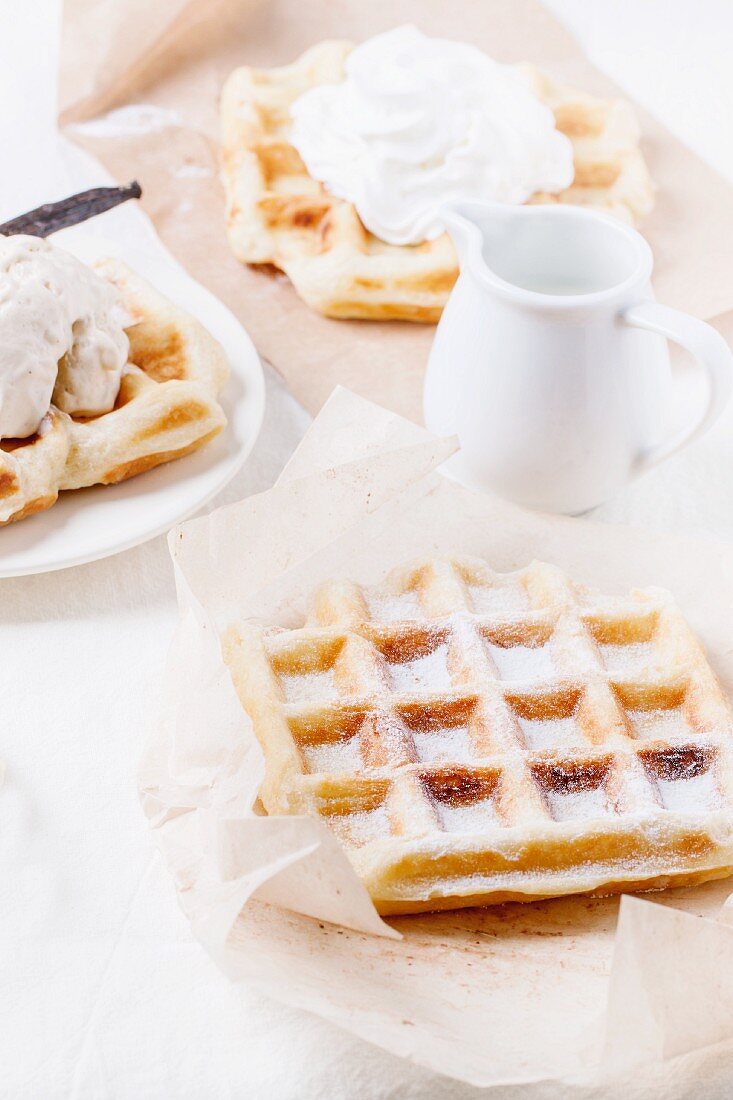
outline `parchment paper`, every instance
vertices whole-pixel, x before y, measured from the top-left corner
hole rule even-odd
[[[291,61],[305,48],[326,37],[362,39],[378,31],[412,20],[427,32],[471,40],[501,61],[529,60],[579,87],[601,95],[620,94],[610,81],[591,66],[571,36],[536,0],[317,0],[95,0],[66,0],[61,94],[62,116],[71,136],[93,151],[121,181],[137,174],[144,188],[144,203],[165,243],[191,273],[224,300],[248,328],[261,354],[283,374],[296,397],[313,413],[319,409],[337,382],[417,420],[421,418],[422,376],[434,328],[404,323],[347,322],[324,319],[302,303],[284,277],[244,268],[231,255],[224,234],[222,189],[218,179],[218,94],[228,72],[241,63],[268,66]],[[659,189],[656,208],[642,227],[656,254],[655,286],[659,300],[709,320],[733,309],[733,189],[639,107],[646,155]],[[725,335],[733,336],[733,316],[719,319]]]
[[[452,440],[441,440],[342,389],[330,398],[274,489],[177,527],[169,536],[179,593],[180,623],[170,656],[162,715],[141,768],[143,804],[194,931],[230,977],[253,983],[277,999],[315,1012],[397,1054],[476,1086],[533,1082],[521,1097],[559,1097],[557,1081],[576,1083],[575,1096],[648,1096],[651,1085],[675,1096],[704,1070],[733,1082],[733,927],[720,920],[730,885],[724,882],[637,899],[569,899],[381,921],[336,841],[320,820],[261,816],[255,801],[262,771],[261,753],[221,658],[217,635],[228,622],[242,614],[289,626],[299,622],[312,586],[334,574],[372,583],[394,564],[431,551],[478,554],[503,571],[539,558],[555,563],[577,579],[614,593],[648,582],[670,587],[702,639],[728,693],[733,691],[730,608],[733,604],[733,550],[721,544],[678,540],[527,512],[484,495],[473,495],[434,471],[455,446]]]

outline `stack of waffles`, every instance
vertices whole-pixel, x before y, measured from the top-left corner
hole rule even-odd
[[[554,567],[537,563],[512,574],[496,574],[478,559],[428,559],[394,572],[379,589],[333,580],[316,592],[307,626],[294,630],[268,629],[249,622],[230,627],[224,639],[224,656],[266,756],[262,803],[270,814],[318,814],[338,836],[381,913],[390,914],[581,893],[660,888],[727,875],[733,866],[733,728],[731,712],[700,645],[668,593],[660,589],[637,590],[623,598],[604,597],[580,588]]]
[[[272,69],[239,68],[231,74],[221,95],[222,171],[227,199],[228,234],[233,253],[245,263],[275,266],[287,274],[300,296],[313,308],[331,317],[437,322],[457,277],[458,265],[453,245],[447,235],[412,246],[389,245],[366,231],[351,203],[333,196],[308,173],[296,149],[289,142],[291,104],[303,93],[319,84],[338,82],[344,78],[344,61],[353,47],[350,42],[326,41],[310,49],[291,65]],[[573,143],[575,176],[572,186],[559,194],[536,194],[531,202],[570,202],[608,212],[628,222],[638,222],[653,206],[653,186],[639,145],[640,131],[632,106],[625,101],[599,99],[563,85],[530,66],[522,67],[537,96],[554,111],[557,126]]]

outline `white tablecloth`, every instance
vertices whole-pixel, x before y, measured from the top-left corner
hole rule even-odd
[[[385,1100],[389,1097],[465,1097],[474,1093],[389,1056],[307,1014],[292,1011],[227,982],[193,939],[156,854],[137,802],[135,772],[175,616],[173,583],[164,539],[159,539],[114,558],[55,574],[0,582],[0,753],[8,768],[0,798],[0,978],[0,1095],[11,1097],[273,1097],[277,1100]],[[710,161],[733,178],[733,77],[729,56],[733,6],[720,0],[552,0],[552,10],[570,23],[593,59]],[[104,179],[75,151],[57,147],[53,132],[54,43],[58,17],[54,0],[0,0],[0,134],[4,153],[0,187],[0,216]],[[601,509],[601,519],[733,537],[733,407],[708,437]],[[268,369],[268,412],[254,455],[219,501],[232,500],[270,485],[309,421]],[[133,212],[109,215],[107,230],[146,235]]]

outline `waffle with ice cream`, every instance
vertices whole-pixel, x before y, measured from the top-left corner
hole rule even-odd
[[[93,269],[44,239],[19,235],[0,239],[0,524],[19,520],[54,505],[60,491],[121,481],[199,448],[220,431],[226,420],[217,398],[229,374],[224,350],[195,319],[171,303],[121,261],[107,258]]]
[[[729,875],[733,867],[733,722],[731,710],[699,643],[668,592],[655,588],[635,590],[625,597],[605,597],[575,584],[556,568],[536,562],[515,573],[497,574],[478,558],[430,558],[396,570],[377,588],[333,579],[316,591],[307,624],[297,629],[268,629],[248,621],[229,627],[223,647],[232,678],[264,751],[266,770],[260,798],[269,814],[318,814],[337,835],[381,913],[393,914],[575,894],[657,889]]]
[[[226,194],[229,243],[238,259],[252,265],[273,265],[287,274],[299,295],[313,308],[330,317],[437,321],[459,272],[455,251],[437,219],[440,202],[465,198],[582,204],[637,223],[653,205],[653,187],[639,144],[639,127],[631,104],[619,99],[600,99],[563,85],[531,66],[499,66],[473,47],[427,38],[412,28],[398,28],[356,47],[350,42],[325,41],[308,50],[292,64],[272,69],[238,68],[228,78],[221,99],[222,173]],[[412,67],[393,87],[392,78],[407,54]]]

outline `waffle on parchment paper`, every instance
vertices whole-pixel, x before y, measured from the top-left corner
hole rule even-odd
[[[129,360],[114,409],[93,418],[74,418],[52,406],[36,435],[24,440],[0,441],[0,525],[14,522],[53,506],[60,491],[120,482],[156,466],[191,453],[219,433],[227,421],[216,398],[228,379],[229,368],[223,349],[198,321],[160,295],[151,285],[121,262],[110,258],[95,266],[98,273],[118,286],[124,306],[134,321],[128,332],[130,343]]]
[[[414,246],[390,246],[366,231],[351,203],[332,196],[309,175],[296,149],[289,144],[290,106],[302,93],[319,84],[341,81],[351,42],[326,41],[309,50],[291,65],[270,69],[239,68],[230,75],[221,94],[222,171],[227,200],[228,237],[234,254],[244,263],[273,265],[286,273],[300,296],[314,309],[336,318],[401,319],[423,322],[437,322],[459,271],[455,252],[448,235]],[[531,66],[522,66],[540,99],[554,111],[557,125],[573,142],[575,178],[571,187],[558,195],[538,194],[530,201],[575,203],[608,212],[628,222],[637,222],[652,208],[653,187],[639,144],[639,126],[633,109],[627,101],[599,99],[562,85]]]
[[[733,870],[733,729],[731,712],[700,645],[666,590],[634,590],[627,598],[603,597],[575,585],[554,567],[536,562],[516,573],[495,574],[478,558],[438,558],[393,571],[382,588],[365,589],[349,582],[331,581],[316,592],[307,626],[291,630],[267,629],[248,622],[228,628],[223,653],[265,754],[266,772],[261,798],[270,814],[319,814],[341,841],[381,913],[392,914],[574,894],[656,889],[724,876]]]

